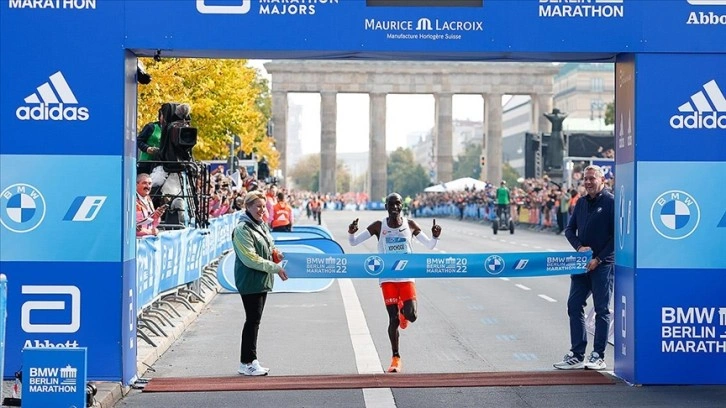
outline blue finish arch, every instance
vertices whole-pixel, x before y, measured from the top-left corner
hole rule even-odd
[[[89,379],[130,382],[136,374],[134,317],[122,311],[133,310],[136,277],[133,202],[136,144],[136,58],[161,52],[162,56],[253,58],[384,59],[490,61],[616,61],[617,214],[616,373],[634,384],[726,384],[725,318],[721,312],[726,286],[718,243],[726,242],[723,205],[713,199],[712,185],[702,179],[726,171],[722,152],[726,150],[723,92],[726,81],[726,1],[674,0],[670,1],[620,0],[569,3],[553,0],[496,0],[466,1],[467,7],[396,7],[394,0],[331,0],[302,5],[256,0],[43,1],[10,0],[0,3],[0,201],[0,268],[9,278],[6,378],[20,365],[20,350],[27,345],[60,345],[89,347]],[[61,301],[64,308],[58,316],[30,317],[33,304]],[[669,370],[675,361],[680,370]]]

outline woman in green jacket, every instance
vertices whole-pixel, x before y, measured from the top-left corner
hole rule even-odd
[[[283,280],[287,280],[287,275],[282,266],[277,263],[282,259],[282,255],[274,246],[274,241],[264,219],[266,214],[266,200],[264,194],[258,191],[251,191],[244,198],[245,214],[241,216],[241,221],[235,228],[233,232],[233,245],[236,256],[235,263],[235,281],[237,289],[242,298],[246,317],[241,338],[240,366],[238,372],[244,375],[256,376],[267,375],[269,369],[262,367],[257,359],[256,347],[260,323],[268,292],[272,291],[275,273]]]

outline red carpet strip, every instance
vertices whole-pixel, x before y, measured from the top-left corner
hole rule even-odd
[[[389,388],[477,387],[512,386],[592,385],[607,385],[616,383],[611,377],[596,371],[573,370],[569,371],[512,372],[483,372],[461,373],[339,375],[303,376],[278,376],[248,377],[240,375],[221,377],[152,378],[146,386],[143,392],[194,392],[229,391],[305,390],[336,389]]]

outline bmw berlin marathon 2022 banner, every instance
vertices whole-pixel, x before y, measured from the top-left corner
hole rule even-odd
[[[158,18],[171,12],[169,0],[7,0],[0,3],[0,181],[0,272],[9,278],[4,377],[9,378],[21,366],[23,347],[86,348],[88,379],[130,382],[137,375],[135,321],[138,291],[134,229],[134,205],[138,86],[135,76],[138,56],[187,57],[257,59],[331,59],[488,61],[615,62],[615,193],[616,198],[615,333],[615,374],[634,384],[726,384],[726,287],[724,247],[726,240],[726,204],[714,197],[713,176],[726,173],[726,102],[726,0],[588,0],[576,2],[553,0],[174,0],[173,18]],[[510,260],[506,254],[490,259],[464,253],[453,261],[430,257],[438,275],[451,277],[465,260],[467,276],[478,277],[528,270],[539,262],[530,253]],[[376,259],[339,258],[356,265],[354,274],[394,273],[396,269],[426,271],[430,265],[415,263],[426,258]],[[82,62],[92,49],[93,59]]]

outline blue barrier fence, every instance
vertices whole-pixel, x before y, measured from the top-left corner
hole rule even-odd
[[[221,255],[226,250],[231,248],[231,234],[240,216],[234,213],[210,220],[209,229],[191,229],[163,232],[156,236],[143,237],[137,240],[137,313],[156,300],[160,295],[197,280],[201,277],[203,267]]]
[[[7,310],[7,280],[6,275],[0,274],[0,374],[4,372],[5,341]],[[0,399],[3,395],[3,383],[0,377]]]

